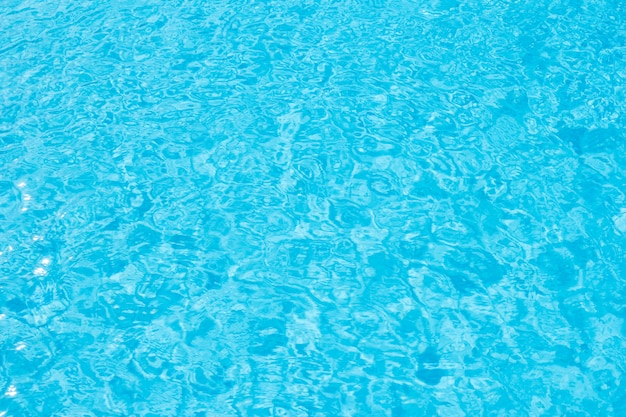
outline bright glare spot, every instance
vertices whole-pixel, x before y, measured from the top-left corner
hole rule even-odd
[[[22,212],[26,212],[28,209],[26,207],[22,207],[21,210]]]
[[[33,241],[39,241],[43,240],[43,236],[38,235],[34,235],[32,238]]]
[[[49,266],[51,263],[51,259],[49,258],[44,258],[41,260],[41,264],[45,266]]]
[[[23,201],[28,201],[32,200],[32,196],[28,194],[24,194],[23,199],[25,200]]]
[[[18,183],[17,186],[17,187],[22,188],[23,188],[27,185],[26,183],[22,181],[23,182]]]
[[[11,246],[8,247],[9,251],[13,251],[13,247]]]
[[[19,342],[15,345],[15,349],[16,351],[20,351],[26,348],[26,344],[23,342]]]
[[[6,318],[6,314],[0,314],[0,320],[5,319]]]
[[[5,396],[11,397],[15,397],[17,394],[17,390],[15,386],[14,385],[10,385],[5,393]]]
[[[47,274],[47,272],[44,268],[38,267],[33,271],[35,275],[39,276],[43,276]]]
[[[7,412],[5,411],[0,411],[0,417],[4,417],[5,416]]]

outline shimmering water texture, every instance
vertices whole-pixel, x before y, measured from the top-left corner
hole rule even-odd
[[[0,13],[0,416],[375,416],[626,416],[626,7],[622,1],[343,1],[60,1],[3,0]]]

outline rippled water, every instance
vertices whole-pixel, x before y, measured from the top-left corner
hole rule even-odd
[[[0,416],[593,416],[626,415],[626,129],[626,7],[622,1],[279,1],[6,1],[0,4]]]

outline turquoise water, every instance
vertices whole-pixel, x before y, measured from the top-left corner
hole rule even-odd
[[[626,416],[626,7],[622,1],[265,1],[6,1],[0,4],[0,416]]]

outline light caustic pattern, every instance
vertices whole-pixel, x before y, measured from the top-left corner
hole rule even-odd
[[[626,255],[626,132],[626,10],[620,1],[290,1],[5,1],[0,6],[0,416],[455,416],[626,415]]]

